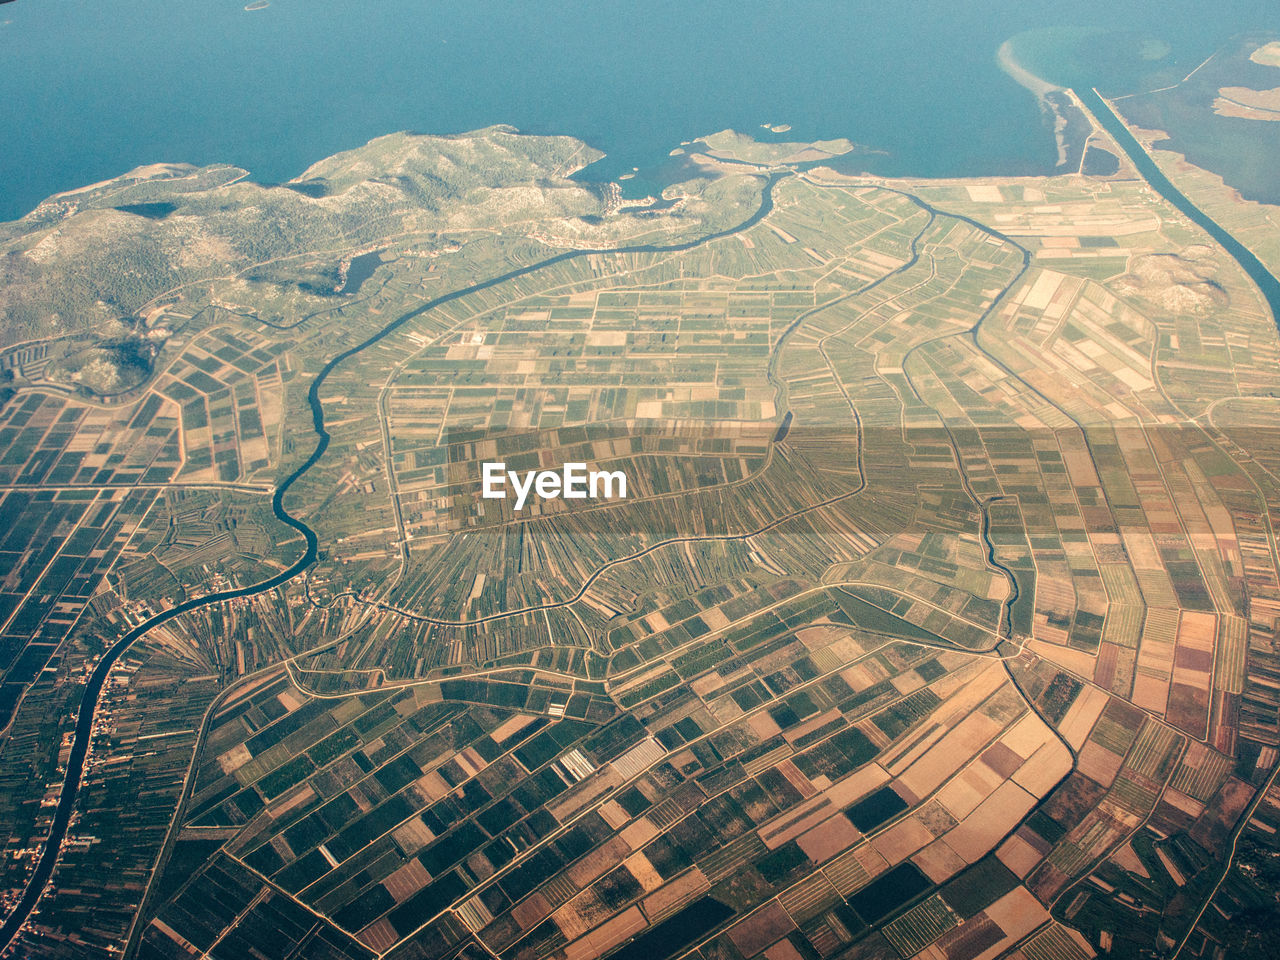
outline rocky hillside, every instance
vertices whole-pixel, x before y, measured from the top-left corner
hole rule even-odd
[[[156,296],[183,283],[233,275],[263,261],[310,251],[359,249],[382,238],[417,232],[454,231],[599,215],[606,209],[602,190],[566,178],[600,154],[572,138],[523,136],[503,126],[464,135],[438,138],[397,133],[319,162],[291,183],[269,186],[250,181],[245,170],[226,166],[152,165],[106,182],[52,197],[23,219],[0,225],[0,347],[29,339],[97,331],[131,315]]]

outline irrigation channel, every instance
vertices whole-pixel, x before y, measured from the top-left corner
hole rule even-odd
[[[189,612],[233,599],[258,595],[292,580],[314,563],[318,554],[318,536],[305,522],[287,513],[283,501],[288,490],[324,456],[331,439],[326,429],[320,391],[329,375],[346,361],[375,344],[415,318],[448,303],[574,258],[597,255],[683,252],[752,228],[772,211],[774,186],[788,173],[774,173],[765,184],[759,208],[739,225],[685,242],[667,245],[648,244],[568,251],[435,298],[396,318],[364,341],[335,356],[325,364],[309,386],[308,399],[317,442],[312,454],[277,487],[272,497],[272,510],[279,520],[300,533],[307,544],[304,554],[286,569],[259,583],[189,599],[141,623],[116,641],[98,661],[84,689],[78,709],[72,746],[54,817],[34,871],[18,903],[0,927],[0,952],[6,950],[37,904],[54,871],[79,792],[101,692],[115,664],[133,643],[152,629]],[[1275,319],[1280,326],[1280,282],[1246,247],[1204,213],[1167,179],[1113,110],[1095,91],[1087,91],[1080,97],[1127,154],[1151,187],[1216,240],[1240,265],[1259,288]]]
[[[1246,246],[1200,209],[1168,179],[1107,101],[1102,98],[1094,88],[1086,91],[1077,91],[1082,101],[1128,156],[1148,184],[1177,209],[1205,231],[1233,257],[1259,289],[1271,312],[1274,321],[1280,330],[1280,281]]]
[[[324,365],[310,385],[307,396],[317,442],[312,454],[275,489],[271,504],[275,517],[303,535],[307,546],[302,556],[286,569],[256,584],[189,599],[139,624],[115,642],[99,659],[84,689],[78,709],[73,742],[52,823],[35,868],[20,899],[0,928],[0,952],[6,950],[37,904],[52,875],[69,826],[82,779],[102,689],[119,658],[145,633],[186,613],[232,599],[262,594],[295,578],[315,562],[318,555],[318,536],[306,523],[285,511],[284,498],[289,489],[324,456],[331,438],[325,427],[320,391],[329,375],[341,364],[380,341],[410,321],[445,304],[571,259],[594,255],[659,254],[684,252],[749,229],[764,219],[773,209],[773,190],[778,181],[789,174],[776,172],[768,177],[758,209],[738,225],[682,243],[627,245],[611,248],[571,250],[432,299],[403,314],[360,343],[335,356]]]

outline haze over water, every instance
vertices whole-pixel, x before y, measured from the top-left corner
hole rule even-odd
[[[1046,0],[994,0],[977,5],[935,0],[900,3],[629,0],[477,0],[465,4],[424,0],[272,0],[267,10],[244,11],[244,0],[111,0],[21,0],[0,7],[0,220],[22,216],[45,197],[155,162],[232,163],[266,183],[294,177],[315,160],[398,129],[447,134],[505,122],[528,132],[571,134],[610,154],[591,174],[602,180],[657,164],[679,142],[728,127],[766,138],[761,122],[791,124],[785,139],[850,138],[868,149],[857,165],[885,175],[956,176],[1047,173],[1057,158],[1054,141],[1034,98],[999,69],[993,56],[1001,41],[1026,29],[1057,23],[1135,32],[1170,44],[1164,70],[1193,65],[1234,33],[1266,25],[1255,0],[1222,0],[1208,9],[1198,0],[1129,5],[1093,0],[1067,5]]]

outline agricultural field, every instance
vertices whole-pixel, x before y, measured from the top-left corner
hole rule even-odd
[[[488,139],[544,173],[546,196],[502,198],[501,167],[431,231],[396,206],[396,232],[327,250],[281,254],[167,291],[142,311],[158,345],[146,380],[108,398],[68,382],[40,346],[11,351],[14,391],[0,418],[0,604],[8,739],[0,748],[1,816],[26,823],[4,852],[3,888],[21,890],[70,752],[70,692],[114,642],[181,605],[121,655],[102,694],[80,806],[45,904],[21,935],[35,956],[74,957],[112,949],[147,960],[205,957],[789,960],[798,957],[1081,960],[1123,947],[1135,956],[1232,944],[1231,911],[1258,910],[1266,895],[1222,851],[1241,843],[1259,864],[1279,815],[1280,595],[1274,535],[1280,492],[1275,386],[1280,340],[1267,305],[1234,260],[1124,167],[1114,175],[972,181],[883,181],[812,166],[827,152],[753,149],[729,135],[668,208],[626,210],[561,178],[575,167],[568,146],[496,131]],[[481,494],[485,462],[527,472],[579,463],[627,478],[625,498],[498,500]],[[315,203],[362,189],[360,176],[409,148],[375,141],[364,156],[322,163],[306,177]],[[41,722],[64,737],[32,752]],[[121,848],[120,873],[104,873],[102,851]]]

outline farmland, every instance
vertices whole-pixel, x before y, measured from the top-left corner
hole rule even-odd
[[[235,591],[294,568],[307,553],[297,517],[319,542],[315,563],[270,589],[209,603],[166,621],[127,649],[104,691],[80,805],[49,895],[22,938],[43,956],[123,949],[140,958],[267,956],[377,958],[807,957],[1086,958],[1110,949],[1211,951],[1231,936],[1219,919],[1259,896],[1222,858],[1226,844],[1264,845],[1276,816],[1279,591],[1273,529],[1280,496],[1274,381],[1280,343],[1267,305],[1232,258],[1122,166],[1116,175],[978,181],[881,181],[759,155],[729,136],[667,209],[629,209],[561,178],[575,166],[573,145],[485,131],[485,189],[455,196],[432,228],[394,203],[396,232],[273,257],[161,292],[138,311],[156,351],[146,380],[108,397],[71,380],[43,345],[10,349],[13,395],[0,409],[0,547],[7,737],[0,754],[11,840],[0,876],[7,891],[23,886],[66,754],[71,693],[106,647],[148,618],[215,591]],[[527,472],[578,462],[627,476],[626,499],[484,500],[483,463]],[[308,177],[352,203],[370,186],[350,171],[434,158],[431,138],[408,138],[321,164]],[[546,177],[540,197],[524,188],[530,163]],[[102,849],[122,850],[118,875],[103,871]],[[218,187],[227,206],[257,186]]]

